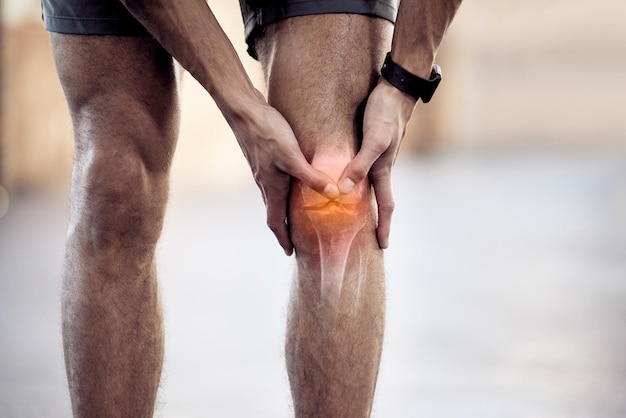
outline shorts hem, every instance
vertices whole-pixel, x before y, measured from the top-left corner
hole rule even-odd
[[[383,0],[374,2],[370,1],[356,0],[347,1],[327,0],[306,0],[289,2],[281,5],[272,5],[260,7],[252,11],[248,16],[244,16],[245,38],[248,45],[248,53],[255,59],[259,59],[255,47],[255,38],[261,34],[264,26],[288,18],[307,15],[340,13],[359,14],[379,17],[394,23],[397,15],[397,8],[392,2]]]
[[[134,20],[113,18],[81,18],[61,16],[44,16],[44,27],[47,31],[52,32],[68,34],[89,35],[107,35],[130,36],[150,36],[149,32],[138,22]]]

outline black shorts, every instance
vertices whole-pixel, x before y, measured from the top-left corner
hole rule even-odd
[[[349,13],[376,16],[394,22],[397,14],[397,0],[239,0],[245,25],[245,38],[248,45],[248,53],[256,59],[255,39],[262,31],[264,26],[290,17],[319,14],[338,13]]]
[[[136,20],[119,0],[42,0],[44,26],[47,31],[72,34],[99,35],[145,36],[149,35],[148,31]],[[350,13],[376,16],[394,22],[397,11],[397,0],[239,0],[245,27],[246,40],[249,54],[256,59],[256,53],[254,45],[255,37],[259,35],[265,25],[291,17],[316,14],[337,13]]]
[[[90,1],[80,0],[42,0],[42,13],[45,29],[49,31],[70,34],[93,35],[149,36],[148,31],[131,14],[119,0],[94,0]]]

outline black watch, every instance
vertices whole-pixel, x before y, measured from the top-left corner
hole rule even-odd
[[[413,97],[417,100],[421,99],[425,103],[429,103],[442,78],[441,70],[439,66],[435,64],[432,69],[429,80],[424,79],[413,74],[403,68],[391,59],[390,51],[386,56],[384,63],[381,69],[381,74],[384,79],[399,90]]]

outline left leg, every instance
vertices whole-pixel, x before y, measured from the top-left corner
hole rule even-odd
[[[64,348],[68,381],[74,414],[76,418],[115,417],[147,418],[152,416],[160,378],[163,354],[163,334],[155,262],[155,248],[162,227],[168,191],[170,162],[176,142],[178,121],[176,84],[172,59],[155,40],[146,37],[74,35],[51,33],[51,42],[58,72],[72,116],[75,136],[75,162],[72,181],[72,208],[68,233],[62,287],[62,315]]]

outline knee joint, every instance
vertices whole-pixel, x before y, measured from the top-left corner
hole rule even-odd
[[[161,175],[149,174],[141,157],[132,152],[116,151],[114,152],[94,152],[92,157],[77,161],[74,186],[73,220],[86,235],[88,242],[96,257],[106,260],[111,257],[119,258],[121,254],[131,252],[138,256],[141,248],[150,249],[156,241],[160,232],[167,189],[167,180]]]
[[[343,195],[334,200],[330,200],[296,181],[292,189],[290,211],[290,223],[294,244],[302,250],[311,246],[318,247],[318,240],[349,234],[355,234],[368,226],[373,225],[374,219],[374,214],[371,191],[367,179],[356,186],[351,193]],[[337,180],[345,166],[349,161],[349,155],[337,155],[330,153],[317,154],[314,157],[312,165]]]

